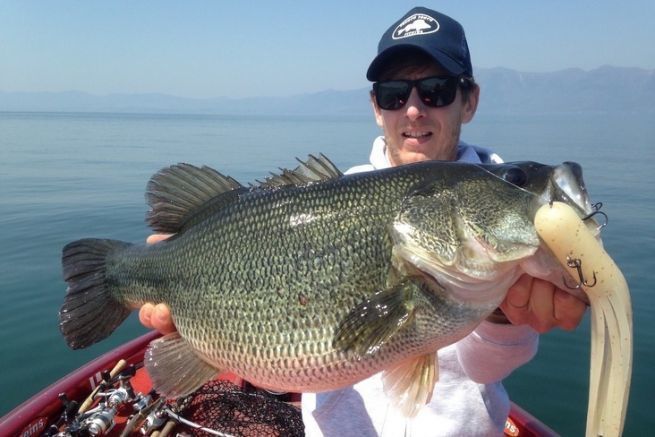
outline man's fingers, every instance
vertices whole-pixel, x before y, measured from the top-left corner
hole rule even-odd
[[[554,302],[553,304],[555,286],[549,282],[532,277],[524,274],[510,289],[506,298],[501,308],[511,322],[518,325],[527,324],[540,333],[545,333],[557,325],[557,322],[554,317]]]
[[[531,326],[540,333],[544,333],[556,326],[556,321],[554,317],[554,305],[553,301],[554,297],[555,286],[547,281],[536,279],[533,282],[530,302],[531,316]]]
[[[163,334],[167,334],[175,331],[176,329],[174,325],[170,311],[167,305],[161,304],[154,305],[151,303],[146,303],[139,309],[139,321],[147,328],[156,330]]]
[[[576,328],[582,319],[586,310],[586,304],[574,296],[556,287],[550,282],[532,277],[524,274],[508,291],[507,295],[500,308],[511,323],[517,325],[528,325],[540,333],[544,333],[555,327],[559,327],[566,330],[571,330]]]
[[[145,327],[156,330],[163,334],[167,334],[175,331],[176,329],[173,322],[170,310],[165,304],[160,304],[154,305],[150,303],[146,303],[139,309],[139,320]],[[153,234],[147,237],[146,242],[149,245],[158,243],[171,237],[174,234]]]
[[[534,278],[528,275],[524,274],[519,279],[510,289],[507,296],[507,302],[511,307],[522,310],[527,308],[529,304],[531,295],[532,286]]]
[[[554,317],[556,320],[559,327],[566,330],[573,330],[579,325],[586,311],[587,305],[582,301],[571,294],[557,288],[553,297]]]
[[[151,321],[153,310],[154,312],[154,305],[150,303],[145,303],[147,304],[142,305],[139,311],[139,319],[140,323],[144,325],[146,328],[153,329],[153,325]]]
[[[522,275],[513,286],[509,289],[506,297],[501,305],[501,309],[507,318],[511,323],[516,325],[527,324],[529,321],[529,314],[530,310],[529,305],[533,279],[530,275]]]
[[[167,239],[171,237],[174,234],[153,234],[149,236],[148,236],[146,240],[147,245],[148,244],[154,244]]]
[[[169,309],[167,305],[163,304],[157,304],[154,308],[151,319],[152,324],[155,329],[161,333],[166,334],[174,332],[176,329],[173,323],[172,317]]]

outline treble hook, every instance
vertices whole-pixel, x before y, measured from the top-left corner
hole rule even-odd
[[[601,215],[604,219],[603,223],[600,223],[597,228],[597,231],[599,231],[608,224],[608,216],[604,212],[600,211],[603,205],[602,202],[599,202],[593,205],[592,206],[593,212],[582,218],[583,221],[591,218],[596,215]]]
[[[575,289],[580,289],[583,285],[586,287],[592,287],[596,285],[597,279],[595,273],[596,272],[592,272],[593,278],[593,283],[589,283],[584,277],[581,266],[582,261],[578,258],[572,258],[569,256],[567,256],[567,266],[570,268],[575,268],[577,271],[579,279],[579,282],[573,286],[569,285],[565,276],[562,278],[564,283],[568,288]]]

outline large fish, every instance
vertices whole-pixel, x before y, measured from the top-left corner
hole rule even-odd
[[[250,188],[211,169],[182,164],[162,170],[148,182],[149,222],[155,231],[176,233],[170,240],[150,246],[100,239],[84,239],[70,243],[63,249],[63,271],[69,288],[60,313],[60,328],[71,348],[84,348],[110,335],[132,310],[145,302],[163,302],[169,305],[178,331],[151,344],[145,363],[157,390],[170,397],[188,394],[222,370],[231,371],[262,387],[291,391],[321,391],[347,386],[385,369],[385,387],[407,415],[412,415],[428,400],[437,377],[436,350],[466,336],[501,303],[510,285],[525,271],[544,277],[560,277],[562,272],[537,235],[533,221],[539,207],[557,200],[569,205],[580,218],[593,213],[577,163],[550,166],[529,162],[494,165],[479,165],[431,161],[344,177],[326,158],[310,158],[294,170],[285,170]]]

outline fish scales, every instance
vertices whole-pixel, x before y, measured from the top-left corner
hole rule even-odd
[[[334,333],[340,321],[355,306],[374,292],[386,287],[392,244],[384,229],[396,214],[408,186],[416,184],[416,178],[405,178],[390,187],[376,179],[353,188],[338,183],[277,191],[271,195],[255,195],[199,225],[197,231],[164,245],[134,249],[133,258],[121,254],[124,265],[108,271],[122,272],[116,277],[117,294],[128,291],[125,299],[135,306],[148,301],[165,301],[171,306],[177,328],[208,359],[222,368],[230,368],[248,374],[263,368],[282,369],[311,367],[310,361],[326,364],[348,360],[331,350]],[[260,334],[249,334],[253,320],[261,320]],[[180,253],[197,253],[197,258],[175,256]],[[242,369],[234,369],[239,362],[247,363]],[[272,375],[278,381],[286,375]],[[162,271],[162,264],[168,264],[166,271]]]

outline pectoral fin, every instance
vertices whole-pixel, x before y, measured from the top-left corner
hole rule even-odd
[[[416,305],[416,294],[421,292],[419,286],[410,279],[406,280],[390,288],[379,292],[359,305],[349,313],[341,323],[335,336],[334,345],[337,349],[346,350],[353,350],[361,356],[375,353],[391,338],[412,322]]]
[[[397,408],[401,410],[406,417],[415,417],[421,407],[430,401],[434,387],[438,379],[437,355],[435,351],[427,354],[415,357],[402,363],[398,366],[392,369],[385,371],[383,375],[383,384],[385,392],[393,402]]]
[[[200,358],[187,341],[182,338],[178,333],[173,333],[156,340],[149,345],[144,358],[144,364],[152,381],[153,387],[156,391],[168,398],[174,398],[187,395],[195,391],[206,382],[216,377],[218,370]]]

